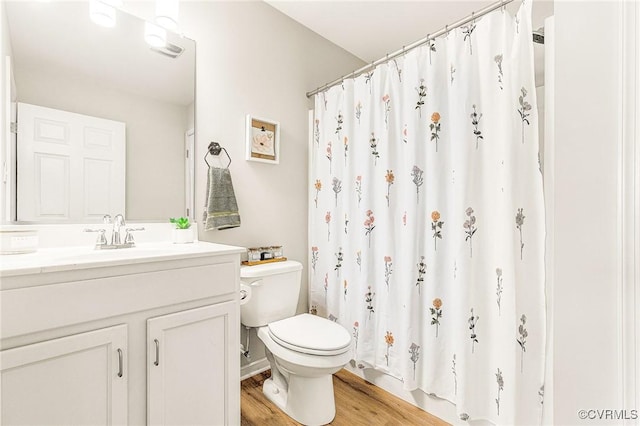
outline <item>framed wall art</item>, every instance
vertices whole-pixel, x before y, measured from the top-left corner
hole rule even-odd
[[[279,163],[280,140],[279,139],[280,127],[278,122],[270,120],[247,115],[246,120],[246,160],[275,164]]]

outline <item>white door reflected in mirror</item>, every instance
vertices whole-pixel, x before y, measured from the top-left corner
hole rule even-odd
[[[17,184],[17,220],[22,221],[39,221],[76,223],[94,221],[111,212],[125,212],[125,123],[22,103],[18,103],[19,128],[17,146],[17,170],[19,178]]]

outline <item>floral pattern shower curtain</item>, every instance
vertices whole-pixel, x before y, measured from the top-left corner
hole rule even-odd
[[[402,380],[406,389],[419,389],[454,402],[461,419],[486,419],[497,424],[530,424],[539,422],[543,400],[545,322],[544,313],[544,218],[542,180],[538,160],[538,138],[530,12],[531,1],[525,1],[515,16],[500,9],[356,78],[316,95],[310,190],[310,220],[311,310],[350,329],[354,338],[354,357],[359,368],[375,368]]]

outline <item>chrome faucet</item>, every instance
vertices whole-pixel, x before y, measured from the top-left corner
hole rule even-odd
[[[103,216],[103,223],[106,225],[113,224],[110,245],[105,235],[106,229],[85,229],[84,232],[95,232],[99,233],[95,246],[95,249],[115,249],[135,247],[135,243],[132,232],[135,231],[140,231],[144,230],[144,227],[138,228],[126,228],[126,234],[123,243],[121,236],[121,228],[126,225],[124,217],[122,214],[117,214],[113,220],[109,214]]]
[[[113,221],[113,226],[112,233],[111,244],[117,246],[122,244],[120,233],[121,227],[125,225],[125,220],[123,214],[117,214]]]

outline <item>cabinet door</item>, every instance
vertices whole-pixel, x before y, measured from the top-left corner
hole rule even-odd
[[[1,425],[121,425],[127,423],[127,325],[121,325],[6,350],[0,352],[0,413]]]
[[[147,320],[148,352],[147,405],[148,415],[147,420],[149,425],[220,425],[239,424],[239,320],[237,302],[226,302],[159,317]]]

